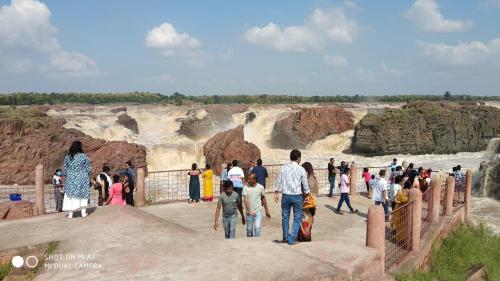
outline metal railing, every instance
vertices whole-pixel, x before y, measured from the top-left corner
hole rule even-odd
[[[421,223],[421,228],[420,237],[424,237],[423,236],[428,229],[432,222],[432,210],[433,206],[432,193],[432,187],[426,190],[422,195],[422,202]]]
[[[148,203],[175,202],[189,199],[189,177],[188,173],[190,170],[186,169],[184,170],[159,171],[149,172],[145,182],[145,198]],[[328,177],[328,169],[322,168],[313,170],[318,184],[319,195],[328,195],[330,190],[330,185]],[[268,177],[266,180],[265,192],[273,192],[276,178],[282,165],[265,165],[268,172]],[[356,189],[358,193],[366,193],[366,187],[365,182],[361,175],[364,168],[358,168],[355,176],[356,182]],[[212,177],[212,191],[214,197],[220,195],[220,177],[215,175]],[[337,173],[333,193],[335,195],[341,194],[338,185],[340,176]],[[200,197],[204,197],[204,187],[203,178],[200,174],[199,178],[200,186]],[[378,174],[379,170],[385,167],[368,167],[370,172]]]
[[[386,216],[385,235],[385,269],[386,271],[399,263],[410,253],[413,243],[412,236],[413,214],[414,202],[412,201],[397,208]]]

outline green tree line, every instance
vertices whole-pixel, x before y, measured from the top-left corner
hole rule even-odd
[[[229,104],[233,103],[246,104],[287,104],[310,103],[343,103],[347,102],[351,103],[370,102],[400,102],[423,101],[440,101],[444,100],[461,102],[464,101],[500,101],[500,96],[451,95],[448,91],[443,95],[395,95],[375,96],[353,95],[303,96],[279,95],[269,95],[265,94],[257,95],[214,95],[192,96],[175,93],[169,95],[157,93],[143,92],[133,92],[129,93],[12,93],[0,94],[0,105],[37,105],[71,103],[94,104],[117,103],[131,103],[154,104],[158,103],[179,105],[192,103],[211,104]]]

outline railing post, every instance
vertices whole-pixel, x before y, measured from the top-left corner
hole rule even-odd
[[[445,215],[447,216],[451,216],[452,214],[453,208],[453,204],[455,188],[455,178],[452,176],[448,176],[446,180],[446,192],[445,211]]]
[[[465,220],[467,220],[471,210],[471,203],[472,196],[471,198],[472,184],[472,169],[471,171],[470,169],[466,171],[466,188],[464,196],[466,210],[465,215]]]
[[[432,196],[433,197],[429,200],[432,200],[432,211],[431,209],[432,215],[432,222],[439,222],[440,210],[440,203],[441,197],[440,199],[441,193],[441,177],[438,175],[434,175],[431,180]]]
[[[358,170],[357,164],[352,164],[351,167],[350,172],[350,176],[349,180],[350,184],[350,194],[353,195],[357,193],[357,184],[358,180],[357,175],[357,168]]]
[[[422,192],[417,188],[412,188],[409,193],[409,201],[413,202],[412,233],[412,251],[420,251],[420,241],[421,225],[422,203]]]
[[[137,183],[136,181],[137,187],[136,200],[135,205],[138,207],[143,207],[145,204],[145,173],[143,168],[138,168],[137,171]]]
[[[35,175],[35,189],[36,203],[37,215],[41,215],[45,214],[44,197],[44,183],[43,170],[43,166],[42,164],[38,164],[37,166],[36,164]]]
[[[371,247],[376,249],[381,258],[381,272],[384,272],[385,268],[385,217],[384,210],[382,206],[373,205],[369,207],[368,214],[367,222],[366,241],[366,246]]]

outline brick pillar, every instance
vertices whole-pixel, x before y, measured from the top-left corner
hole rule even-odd
[[[353,164],[351,165],[349,182],[350,184],[350,193],[351,195],[355,195],[357,192],[357,184],[358,180],[357,176],[357,168],[358,170],[357,164]]]
[[[466,173],[466,181],[465,200],[465,205],[466,209],[465,220],[467,220],[471,210],[471,203],[472,196],[471,198],[472,184],[472,170],[468,169]]]
[[[36,203],[37,215],[41,215],[45,214],[44,197],[44,184],[43,169],[43,165],[39,163],[36,167],[35,172],[35,189]]]
[[[446,180],[446,188],[445,209],[445,213],[448,217],[452,215],[453,207],[453,203],[455,188],[455,178],[451,176],[448,176]]]
[[[139,207],[143,207],[145,204],[145,173],[143,168],[138,168],[137,171],[137,183],[136,181],[137,189],[135,206]]]
[[[422,202],[422,192],[417,188],[412,188],[409,193],[409,202],[413,201],[413,207],[412,230],[412,251],[420,251],[420,240],[421,224]]]
[[[432,200],[432,222],[439,222],[440,211],[440,207],[441,183],[441,177],[437,175],[433,175],[431,181],[432,195],[433,196],[429,199]]]
[[[381,272],[384,272],[385,268],[385,217],[384,210],[382,206],[370,205],[368,212],[367,226],[366,237],[366,246],[371,247],[376,249],[381,258]]]

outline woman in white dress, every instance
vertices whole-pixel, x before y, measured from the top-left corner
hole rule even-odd
[[[82,149],[82,143],[79,141],[74,141],[70,147],[69,151],[64,160],[64,168],[63,173],[65,178],[64,189],[65,191],[63,203],[63,211],[67,211],[68,218],[72,218],[74,211],[81,209],[82,218],[87,216],[86,210],[90,196],[90,186],[91,164],[89,159]]]

